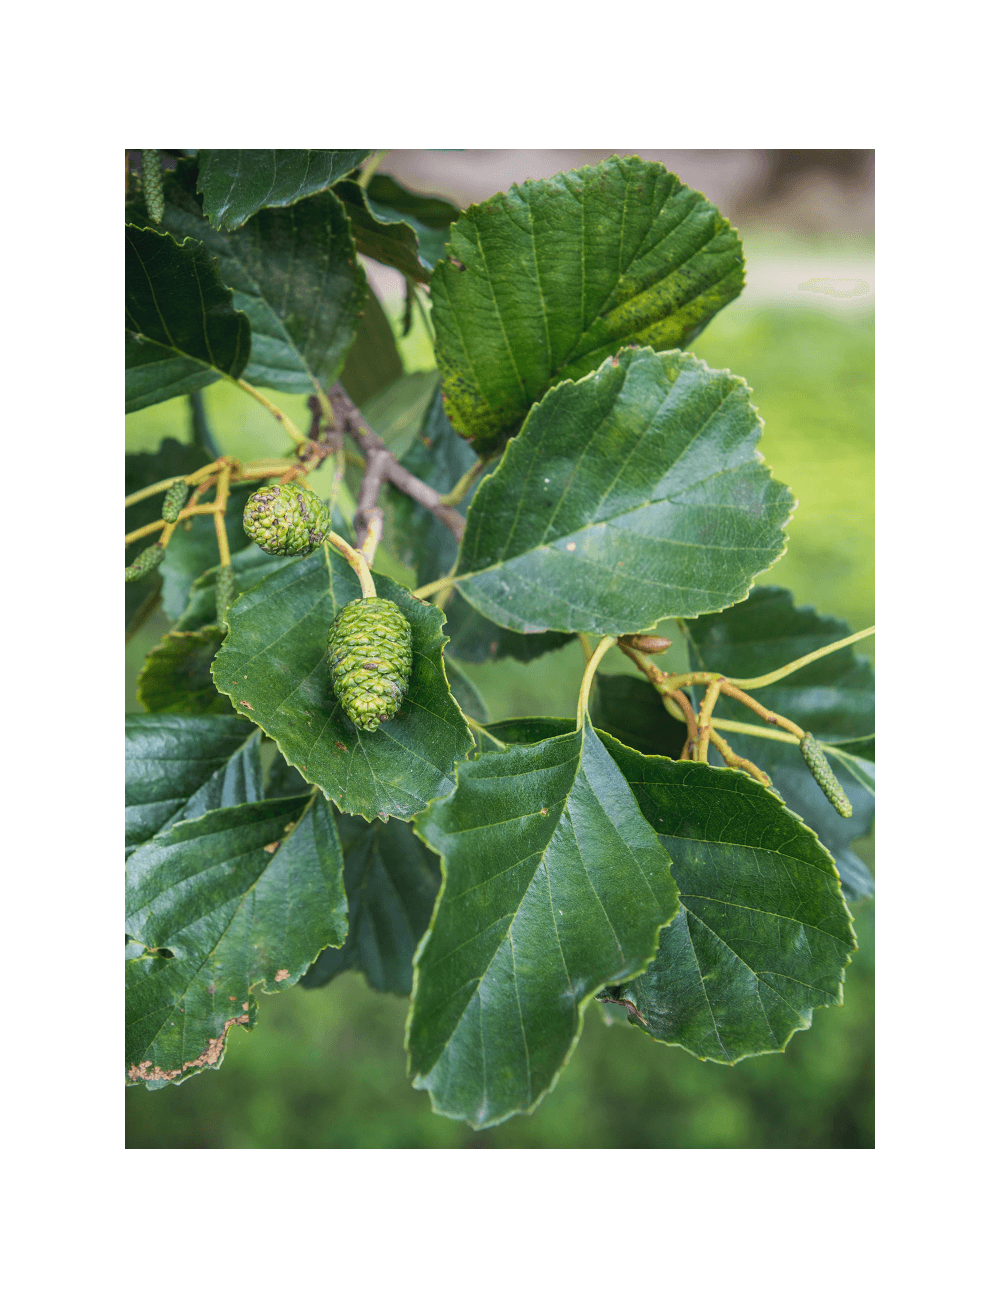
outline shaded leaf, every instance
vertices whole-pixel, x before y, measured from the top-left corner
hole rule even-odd
[[[196,717],[165,714],[134,714],[125,717],[125,800],[126,806],[125,851],[127,857],[142,844],[177,821],[194,819],[214,808],[255,802],[264,798],[259,749],[260,733],[253,723],[239,717]]]
[[[655,951],[660,927],[673,917],[678,903],[669,861],[588,719],[582,730],[525,747],[515,746],[459,765],[457,789],[414,819],[417,833],[443,857],[445,882],[430,929],[418,950],[407,1043],[415,1087],[429,1090],[435,1111],[484,1128],[533,1109],[554,1084],[580,1035],[583,1003],[604,984],[627,978],[609,972],[642,970]]]
[[[265,785],[266,797],[270,799],[286,797],[306,793],[311,790],[311,785],[301,775],[296,768],[290,766],[279,750],[273,760]]]
[[[231,695],[235,706],[255,720],[310,783],[318,784],[342,811],[368,818],[392,816],[407,819],[434,797],[452,789],[454,764],[474,743],[460,711],[449,692],[443,666],[442,614],[382,575],[373,575],[379,596],[395,601],[410,623],[413,637],[413,669],[407,692],[396,715],[374,732],[358,731],[335,698],[326,658],[328,630],[341,606],[358,597],[358,581],[346,562],[326,546],[269,576],[235,601],[229,612],[230,633],[212,669],[219,688]]]
[[[417,235],[420,260],[428,270],[432,270],[436,263],[444,257],[451,224],[460,216],[460,210],[448,200],[437,196],[409,190],[388,174],[376,172],[369,180],[366,192],[367,203],[372,213],[386,221],[399,219],[409,224]]]
[[[250,325],[245,315],[234,307],[232,292],[224,285],[214,262],[201,242],[186,239],[180,245],[171,235],[126,225],[126,283],[125,306],[126,348],[126,412],[138,410],[176,395],[193,391],[225,374],[235,378],[242,374],[250,355]]]
[[[722,613],[705,616],[685,623],[692,669],[718,671],[738,678],[759,677],[850,634],[852,630],[844,620],[819,615],[812,607],[795,608],[792,593],[778,586],[754,588],[747,600]],[[797,723],[820,740],[842,746],[856,736],[861,758],[874,758],[874,675],[869,661],[849,646],[816,661],[772,685],[751,692],[760,703]],[[868,835],[874,819],[874,794],[857,769],[837,772],[853,808],[853,816],[845,820],[833,809],[807,769],[797,745],[727,733],[735,749],[767,772],[781,797],[817,834],[835,859],[849,900],[871,895],[874,885],[868,867],[849,847],[852,840]],[[760,719],[736,702],[721,697],[715,716],[759,724]]]
[[[526,717],[490,722],[486,733],[476,733],[481,751],[489,752],[518,744],[534,744],[542,740],[575,732],[576,723],[574,718],[536,717]]]
[[[451,692],[459,706],[466,715],[481,723],[488,722],[488,709],[476,685],[447,653],[445,657],[446,672]]]
[[[408,279],[426,281],[430,276],[419,256],[417,235],[411,225],[399,219],[398,215],[381,208],[373,209],[367,201],[365,192],[354,180],[345,180],[338,184],[335,192],[350,218],[352,233],[358,252],[402,272]]]
[[[196,820],[179,822],[136,851],[127,863],[126,934],[146,947],[147,955],[128,962],[126,1061],[128,1082],[160,1087],[222,1062],[227,1031],[236,1022],[252,1028],[258,1011],[251,990],[261,984],[264,992],[276,992],[297,982],[322,948],[345,939],[347,904],[342,878],[342,859],[333,816],[326,800],[314,795],[215,809]]]
[[[199,153],[198,189],[204,196],[205,215],[214,227],[228,231],[234,231],[261,209],[286,207],[329,187],[360,165],[369,154],[370,150],[204,150]]]
[[[356,323],[354,342],[347,353],[339,378],[341,383],[355,404],[360,407],[403,375],[403,366],[390,323],[378,298],[369,287],[363,311]]]
[[[438,858],[421,843],[409,824],[397,820],[369,823],[358,817],[340,816],[337,823],[344,857],[344,878],[349,906],[348,938],[342,948],[326,948],[302,980],[303,987],[321,987],[345,970],[361,970],[372,989],[408,995],[411,990],[413,953],[430,920],[441,877]]]
[[[545,180],[527,182],[466,210],[451,228],[447,255],[432,275],[436,352],[450,418],[458,432],[482,453],[517,432],[532,406],[554,383],[587,375],[625,344],[643,344],[660,351],[688,345],[720,309],[739,295],[745,279],[740,239],[715,207],[656,162],[616,158]]]
[[[832,859],[814,834],[777,796],[743,772],[639,754],[608,737],[606,747],[625,776],[642,811],[669,853],[680,896],[680,912],[661,933],[658,954],[645,972],[604,994],[632,1004],[629,1019],[662,1042],[680,1045],[699,1058],[731,1064],[747,1056],[783,1050],[794,1031],[810,1027],[813,1007],[841,1004],[844,971],[857,944]]]
[[[790,491],[772,478],[755,448],[762,428],[744,380],[712,369],[688,354],[629,348],[583,380],[554,387],[531,412],[519,436],[508,444],[497,470],[481,481],[471,505],[458,560],[459,588],[468,601],[487,617],[515,630],[622,634],[650,628],[664,618],[719,609],[744,598],[755,576],[773,564],[785,550],[784,528],[795,503]]]
[[[647,680],[623,674],[603,674],[599,672],[595,676],[591,710],[592,721],[595,727],[610,734],[631,748],[646,754],[658,754],[679,760],[687,736],[687,726],[667,713],[658,694]]]
[[[217,625],[209,625],[194,631],[169,631],[147,655],[137,678],[136,698],[150,713],[167,713],[188,715],[231,714],[232,707],[227,696],[219,692],[212,677],[211,666],[225,635],[225,629]]]
[[[163,609],[169,619],[177,619],[184,613],[194,581],[208,570],[218,565],[219,551],[214,521],[210,515],[196,515],[183,522],[173,534],[159,570],[163,582],[162,597]],[[231,553],[236,554],[247,547],[249,541],[242,525],[243,512],[249,496],[260,486],[259,482],[235,483],[229,495],[225,517],[225,529]]]
[[[191,584],[187,603],[173,631],[196,630],[216,620],[216,576],[220,567],[216,564],[202,573]],[[294,558],[269,555],[253,542],[242,550],[234,552],[231,557],[234,580],[237,594],[249,590],[269,574],[294,563]]]

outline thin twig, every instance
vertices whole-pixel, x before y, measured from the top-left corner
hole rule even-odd
[[[391,453],[383,448],[372,452],[368,456],[365,470],[358,494],[356,510],[353,523],[357,540],[363,552],[369,529],[377,520],[380,537],[385,514],[377,504],[382,485],[387,476]]]
[[[485,468],[485,461],[478,458],[475,463],[463,474],[451,490],[439,498],[442,506],[455,506],[459,505],[469,489]]]
[[[769,786],[773,783],[767,774],[749,760],[738,754],[719,735],[713,726],[710,731],[710,738],[711,742],[719,752],[728,766],[746,771],[763,785]]]
[[[697,730],[698,740],[696,757],[698,762],[707,762],[710,737],[712,712],[720,694],[721,682],[715,681],[708,686],[703,697],[697,723]]]
[[[346,559],[358,578],[362,589],[362,596],[367,599],[375,597],[377,593],[365,557],[337,534],[331,530],[327,539]]]
[[[799,740],[803,739],[805,735],[804,730],[792,721],[768,709],[745,692],[728,681],[723,680],[720,684],[722,693],[742,703],[762,717],[765,721],[789,731]]]
[[[230,475],[231,471],[228,466],[223,468],[218,477],[214,506],[214,520],[220,559],[220,567],[224,568],[230,565],[231,561],[229,545],[225,525],[225,513],[229,495]]]

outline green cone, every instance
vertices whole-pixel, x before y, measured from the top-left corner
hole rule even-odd
[[[852,806],[830,766],[825,754],[811,733],[807,733],[800,743],[800,751],[814,778],[832,805],[842,817],[848,818],[852,816]]]
[[[341,610],[328,635],[328,660],[335,694],[351,721],[362,730],[373,731],[396,714],[408,686],[412,663],[412,636],[409,622],[393,601],[376,597],[352,601]]]
[[[298,556],[311,553],[323,542],[330,530],[330,511],[320,498],[308,488],[296,483],[263,487],[251,495],[245,507],[243,522],[246,534],[269,555]]]

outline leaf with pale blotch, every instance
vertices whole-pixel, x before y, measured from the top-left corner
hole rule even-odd
[[[207,625],[195,631],[168,631],[161,641],[148,652],[137,679],[136,699],[151,713],[167,713],[189,715],[232,714],[232,707],[227,696],[219,692],[212,678],[211,666],[225,635],[225,628],[218,625]]]
[[[204,150],[199,153],[198,190],[204,195],[205,215],[214,227],[228,231],[234,231],[261,209],[286,207],[328,188],[359,166],[369,154],[370,150]]]
[[[413,639],[413,668],[404,700],[395,716],[374,732],[358,731],[335,698],[327,660],[327,634],[340,607],[359,596],[358,580],[342,557],[326,546],[267,577],[233,603],[228,616],[230,632],[212,667],[215,681],[240,711],[255,721],[310,783],[318,784],[340,810],[367,818],[410,817],[433,798],[452,790],[454,765],[474,744],[461,712],[448,690],[442,655],[442,614],[382,575],[373,575],[378,595],[394,601],[410,623]]]
[[[233,292],[233,305],[247,315],[252,333],[250,357],[241,377],[249,383],[288,392],[314,392],[317,381],[326,387],[336,376],[351,345],[367,291],[364,273],[358,264],[346,212],[332,193],[318,194],[291,207],[260,212],[236,231],[217,232],[205,218],[195,189],[197,168],[193,160],[182,160],[165,181],[165,208],[162,227],[180,241],[187,237],[199,240],[215,259],[221,279]],[[127,220],[145,220],[145,208],[138,202],[126,206]]]
[[[795,608],[791,592],[778,586],[757,587],[746,601],[720,614],[705,616],[686,624],[691,669],[722,672],[734,678],[759,677],[850,634],[852,630],[842,619],[818,615],[812,607]],[[836,861],[848,900],[871,896],[875,886],[867,865],[850,847],[852,840],[869,834],[874,818],[874,768],[848,764],[837,774],[852,805],[853,817],[844,820],[833,808],[809,772],[796,745],[725,732],[734,748],[769,774],[782,798],[819,836]],[[849,749],[861,760],[874,760],[875,677],[869,661],[849,645],[768,686],[750,691],[761,704],[788,718],[823,741]],[[741,705],[722,696],[715,709],[716,716],[760,725],[761,719]]]
[[[302,980],[303,987],[312,988],[325,985],[337,975],[350,969],[361,971],[372,989],[409,995],[412,982],[412,961],[415,949],[430,920],[441,877],[438,857],[422,844],[409,824],[396,820],[368,823],[360,818],[342,816],[336,819],[344,857],[344,878],[349,906],[349,932],[344,947],[326,949]]]
[[[485,616],[513,630],[620,634],[649,629],[664,618],[721,609],[745,598],[755,576],[771,566],[786,549],[783,529],[795,504],[790,491],[772,478],[756,449],[762,426],[744,381],[683,353],[631,348],[606,362],[594,375],[553,388],[531,412],[519,436],[508,444],[498,469],[481,481],[471,504],[457,565],[459,591]]]
[[[252,989],[275,993],[296,983],[324,947],[343,942],[347,931],[341,853],[332,812],[325,798],[317,794],[216,809],[195,820],[177,823],[135,852],[127,864],[126,934],[146,951],[127,963],[126,1069],[128,1081],[155,1089],[221,1063],[229,1028],[236,1023],[252,1028],[258,1011]]]
[[[436,353],[450,417],[458,432],[481,452],[490,451],[517,432],[531,407],[554,383],[587,375],[625,344],[640,344],[663,350],[687,346],[722,307],[739,295],[745,279],[741,240],[715,207],[656,162],[614,158],[545,180],[527,182],[466,210],[451,228],[447,254],[432,276]]]
[[[180,394],[195,391],[223,375],[240,377],[250,356],[251,332],[248,318],[234,306],[232,291],[225,286],[214,261],[200,241],[185,239],[180,245],[170,234],[126,225],[126,281],[125,304],[126,353],[126,412],[138,410]]]
[[[844,971],[857,944],[832,858],[813,833],[780,799],[744,772],[641,755],[607,737],[607,748],[631,787],[640,808],[671,857],[681,905],[678,915],[662,933],[656,958],[640,976],[607,989],[603,995],[629,1004],[630,1020],[661,1041],[679,1045],[700,1058],[731,1064],[747,1056],[783,1050],[794,1031],[810,1027],[813,1007],[841,1005]]]
[[[125,851],[127,856],[158,833],[181,820],[193,820],[214,808],[254,802],[265,798],[259,751],[260,732],[254,724],[236,716],[126,715],[125,801],[126,805]]]
[[[414,819],[417,833],[442,857],[445,881],[428,934],[419,948],[406,1043],[415,1087],[429,1091],[435,1111],[483,1128],[532,1110],[553,1085],[579,1038],[583,1004],[604,985],[627,978],[612,971],[641,972],[656,950],[660,928],[674,916],[678,900],[666,854],[600,739],[586,719],[582,730],[525,747],[514,746],[459,765],[457,789]]]

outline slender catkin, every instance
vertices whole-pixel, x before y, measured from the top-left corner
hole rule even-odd
[[[236,596],[236,585],[232,564],[219,567],[216,575],[215,588],[217,619],[218,624],[224,624],[227,619],[228,610]]]
[[[412,636],[409,623],[395,602],[377,597],[357,599],[344,606],[330,630],[328,641],[328,662],[335,694],[350,720],[361,730],[374,731],[395,715],[406,693],[412,667]]]
[[[165,210],[163,192],[163,173],[161,152],[157,150],[142,150],[142,189],[148,215],[154,223],[159,224],[163,219]]]
[[[800,744],[801,753],[814,778],[832,805],[841,816],[847,818],[852,817],[852,806],[831,768],[827,759],[819,743],[810,733],[806,733]]]
[[[168,524],[176,521],[186,501],[189,491],[188,486],[182,478],[176,482],[167,490],[162,507],[162,517]]]
[[[146,576],[158,567],[162,560],[166,549],[158,542],[141,551],[132,564],[125,568],[125,582],[136,581]]]

